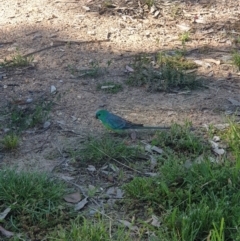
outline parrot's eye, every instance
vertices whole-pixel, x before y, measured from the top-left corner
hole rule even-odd
[[[96,114],[96,118],[97,120],[100,115],[101,117],[101,114],[99,113]]]

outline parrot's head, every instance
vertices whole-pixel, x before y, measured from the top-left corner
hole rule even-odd
[[[106,110],[98,110],[96,113],[95,117],[97,118],[95,119],[100,119],[101,120],[105,118],[109,112]]]

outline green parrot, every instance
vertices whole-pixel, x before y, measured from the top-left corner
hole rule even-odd
[[[96,113],[96,119],[99,119],[106,128],[111,130],[114,131],[120,131],[130,129],[170,129],[170,127],[164,127],[144,126],[143,124],[139,124],[133,123],[122,118],[121,117],[109,112],[106,110],[98,110]]]

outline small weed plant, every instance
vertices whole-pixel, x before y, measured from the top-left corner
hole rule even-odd
[[[175,4],[171,7],[170,11],[171,9],[170,13],[171,17],[175,19],[180,15],[181,15],[183,11],[179,4]]]
[[[147,88],[147,90],[152,92],[157,91],[168,91],[184,89],[193,89],[200,86],[200,82],[196,80],[196,76],[193,74],[189,74],[185,73],[185,70],[196,68],[196,64],[192,62],[187,60],[181,55],[172,56],[168,56],[160,52],[156,57],[156,66],[153,65],[151,59],[145,56],[140,56],[135,59],[133,66],[134,72],[131,73],[127,81],[128,84],[132,86],[143,86]]]
[[[16,133],[20,133],[24,130],[31,128],[43,123],[50,118],[50,112],[52,108],[53,104],[53,100],[48,100],[50,101],[38,99],[35,103],[30,104],[27,106],[23,108],[19,105],[13,103],[9,103],[9,105],[4,108],[1,112],[2,118],[0,120],[1,125],[5,127],[10,129]]]
[[[235,121],[235,118],[233,118],[228,120],[229,126],[229,128],[228,129],[223,131],[222,135],[223,139],[227,142],[231,151],[234,156],[236,163],[236,167],[237,173],[240,169],[240,124]]]
[[[32,61],[33,63],[34,57],[32,56],[28,56],[26,57],[21,54],[18,51],[12,58],[11,60],[7,60],[5,59],[3,63],[0,64],[4,67],[25,67],[31,65]]]
[[[232,56],[234,66],[235,65],[240,71],[240,54],[238,52],[234,52]]]
[[[181,40],[183,45],[188,41],[190,40],[190,33],[187,31],[186,31],[180,35],[180,40]]]
[[[145,0],[143,1],[144,3],[145,4],[149,7],[147,8],[150,8],[154,5],[155,1],[156,0]]]
[[[6,135],[5,135],[2,141],[3,147],[4,149],[9,150],[13,150],[17,148],[19,144],[19,137],[13,133],[11,133]]]

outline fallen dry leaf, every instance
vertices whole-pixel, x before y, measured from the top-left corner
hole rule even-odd
[[[152,146],[151,150],[152,149],[154,151],[159,153],[160,154],[164,153],[163,152],[163,150],[162,149],[155,146]]]
[[[83,5],[82,7],[86,12],[90,11],[90,8],[86,6]]]
[[[7,208],[1,213],[0,214],[0,221],[4,220],[4,219],[8,214],[11,210],[11,208]]]
[[[119,173],[120,169],[115,165],[110,163],[109,166],[109,168],[113,170],[115,173]]]
[[[189,74],[197,71],[199,69],[194,68],[196,69],[191,69],[183,71],[185,74]]]
[[[89,197],[87,197],[85,198],[77,204],[75,206],[74,210],[77,211],[82,209],[88,202],[87,198]]]
[[[214,142],[219,142],[220,141],[220,137],[218,136],[214,136],[213,139]]]
[[[196,18],[195,21],[197,23],[205,24],[206,22],[207,21],[203,18]]]
[[[134,69],[127,65],[126,66],[126,70],[129,72],[134,72]]]
[[[213,150],[216,154],[221,155],[223,155],[225,153],[224,149],[216,148],[213,149]]]
[[[132,140],[135,141],[137,136],[135,131],[133,131],[133,133],[132,131],[130,135]]]
[[[154,177],[158,175],[157,173],[147,172],[143,173],[147,176]]]
[[[223,130],[229,127],[229,124],[225,123],[227,124],[216,124],[213,126],[219,130]]]
[[[180,30],[184,31],[188,31],[192,28],[190,26],[183,24],[178,24],[176,25]]]
[[[69,194],[65,196],[64,195],[64,199],[66,202],[73,203],[78,203],[81,199],[81,194],[78,192],[74,192],[76,193]]]
[[[152,215],[152,220],[151,224],[155,227],[160,227],[160,222],[158,218],[156,217],[158,216]]]
[[[107,190],[106,194],[110,197],[115,197],[121,199],[123,196],[123,192],[120,188],[116,187],[111,187]]]
[[[157,160],[152,154],[150,157],[150,168],[151,170],[155,169],[155,168],[157,165]]]
[[[14,234],[14,233],[9,231],[5,229],[0,225],[0,231],[2,234],[4,236],[8,238],[12,237]]]
[[[232,103],[231,104],[235,105],[236,106],[240,106],[240,102],[236,100],[235,100],[232,98],[228,98],[228,101]]]
[[[91,165],[88,165],[87,170],[91,172],[95,172],[96,170],[95,166]]]
[[[7,207],[9,208],[7,208],[1,213],[0,214],[0,221],[4,220],[7,215],[11,210],[11,208]]]
[[[201,60],[194,60],[193,62],[200,66],[203,66],[204,64],[205,63]]]
[[[209,141],[213,149],[214,147],[214,149],[217,148],[218,148],[218,143],[215,142],[210,140],[211,141]]]
[[[135,226],[131,223],[125,220],[119,220],[119,222],[123,224],[123,225],[127,227],[131,230],[135,232],[138,232],[139,230],[137,226]]]
[[[61,178],[65,181],[70,181],[74,179],[74,177],[72,177],[60,174],[61,175],[56,175]]]
[[[220,60],[210,59],[204,59],[205,62],[214,63],[217,65],[220,65],[221,60],[220,62]]]
[[[187,170],[188,169],[192,166],[192,162],[190,160],[186,160],[184,164],[184,166]]]
[[[151,146],[150,144],[146,144],[145,147],[145,151],[152,153],[152,151],[154,151],[160,154],[164,153],[163,152],[163,150],[162,149],[155,146]]]
[[[115,85],[110,85],[106,86],[101,86],[101,89],[110,89],[115,87]]]

